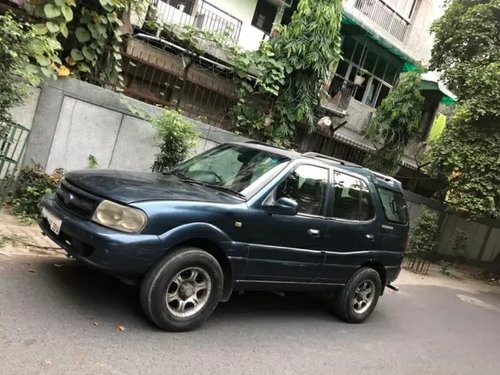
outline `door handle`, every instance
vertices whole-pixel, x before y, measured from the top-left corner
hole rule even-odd
[[[307,234],[313,237],[319,237],[320,233],[321,232],[317,229],[308,229],[307,232]]]
[[[374,241],[375,240],[375,236],[372,234],[366,234],[365,237],[367,239],[370,241]]]

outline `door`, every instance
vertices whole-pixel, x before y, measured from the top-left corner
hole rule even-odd
[[[339,171],[335,171],[332,199],[328,216],[325,238],[328,244],[326,251],[325,263],[320,277],[322,281],[339,282],[345,282],[360,265],[370,260],[372,255],[371,251],[376,250],[380,240],[378,235],[377,224],[372,194],[367,185],[362,179]]]
[[[282,181],[265,201],[262,207],[257,207],[251,210],[252,220],[252,227],[246,231],[246,235],[249,246],[249,256],[243,278],[249,280],[300,281],[311,281],[319,275],[324,257],[326,221],[325,217],[329,174],[329,169],[306,164],[298,166]],[[288,215],[270,214],[267,208],[281,197],[291,198],[298,203],[298,213],[294,215]]]

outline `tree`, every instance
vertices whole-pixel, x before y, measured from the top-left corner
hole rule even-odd
[[[431,153],[433,174],[448,178],[447,202],[458,210],[474,217],[497,217],[500,210],[500,104],[500,19],[500,0],[453,0],[442,17],[433,24],[432,30],[435,34],[435,40],[432,52],[431,67],[441,71],[448,86],[458,96],[458,105],[451,123],[445,130],[442,137],[434,144]]]
[[[403,156],[406,147],[420,126],[422,110],[422,106],[424,99],[420,92],[420,71],[413,71],[401,74],[399,83],[397,85],[382,102],[367,129],[367,138],[371,140],[377,149],[375,154],[366,156],[363,164],[368,168],[388,174],[395,174]]]
[[[316,112],[321,102],[324,83],[337,64],[340,58],[340,30],[342,14],[342,0],[300,0],[289,24],[276,27],[273,37],[268,41],[262,43],[258,52],[247,62],[258,71],[256,83],[251,86],[243,80],[241,99],[237,105],[236,112],[240,130],[247,135],[277,144],[288,145],[294,139],[296,127],[301,123],[306,123],[310,129],[314,128],[316,121]],[[264,105],[265,111],[261,109]]]

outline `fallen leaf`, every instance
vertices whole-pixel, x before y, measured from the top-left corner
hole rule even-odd
[[[119,325],[117,326],[117,330],[122,332],[126,330],[125,326]]]
[[[61,77],[65,77],[69,75],[70,74],[70,70],[65,66],[63,65],[62,64],[58,71],[58,76]]]
[[[61,264],[54,264],[54,266],[60,268],[64,266]]]
[[[98,326],[98,323],[96,322],[93,323],[94,326]]]
[[[33,269],[29,269],[28,272],[33,273],[35,273],[37,271]]]

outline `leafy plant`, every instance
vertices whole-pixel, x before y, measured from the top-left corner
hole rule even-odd
[[[171,110],[164,110],[159,117],[152,120],[152,123],[158,134],[158,138],[162,141],[159,145],[160,151],[157,155],[152,167],[152,172],[163,172],[185,160],[196,145],[199,138],[199,134],[192,123],[185,118],[178,112]]]
[[[366,155],[363,165],[367,167],[386,174],[395,174],[403,156],[405,148],[419,128],[421,119],[423,98],[419,91],[421,80],[419,71],[414,71],[401,74],[400,81],[396,86],[382,102],[373,118],[370,122],[366,131],[367,138],[371,140],[377,149],[374,155]]]
[[[440,269],[440,273],[441,273],[447,276],[452,277],[453,275],[450,269],[451,267],[450,263],[447,262],[443,260],[442,259],[439,263]]]
[[[448,86],[458,96],[458,105],[453,119],[446,127],[442,135],[431,148],[432,173],[448,181],[446,200],[455,210],[472,217],[498,217],[500,213],[500,161],[498,155],[500,144],[500,37],[499,9],[497,0],[452,0],[441,18],[434,23],[432,30],[435,34],[435,40],[432,52],[431,68],[441,71]]]
[[[0,144],[6,140],[11,128],[15,123],[10,112],[11,108],[21,104],[24,99],[29,95],[29,87],[39,83],[38,68],[32,64],[33,52],[32,47],[34,44],[42,41],[34,32],[33,28],[28,24],[18,21],[9,13],[0,15],[0,124]]]
[[[235,111],[238,117],[239,130],[246,134],[258,139],[281,145],[289,145],[294,140],[296,128],[300,123],[306,123],[311,131],[315,127],[316,113],[322,99],[324,83],[331,71],[333,71],[340,58],[340,32],[342,5],[341,0],[300,0],[289,25],[277,27],[275,35],[269,41],[261,43],[260,48],[256,54],[247,56],[249,65],[257,70],[257,80],[253,86],[242,80],[240,100]],[[254,112],[245,108],[256,104],[255,96],[265,96],[269,104],[265,110],[266,116],[256,117]],[[251,117],[243,119],[248,113]]]
[[[467,243],[468,237],[467,233],[461,230],[457,229],[455,233],[451,240],[451,249],[455,256],[455,263],[462,262],[466,260],[468,256]]]
[[[424,206],[422,209],[418,218],[410,228],[408,252],[422,258],[426,258],[436,250],[438,243],[439,227],[438,223],[439,215],[438,213]]]
[[[45,195],[55,191],[60,180],[65,172],[61,169],[57,169],[49,176],[40,165],[36,165],[23,168],[20,172],[15,184],[11,197],[8,201],[12,206],[14,213],[25,218],[35,218],[38,214],[38,201]]]
[[[98,163],[97,159],[93,154],[89,154],[88,159],[88,166],[90,169],[94,169],[98,167]]]

